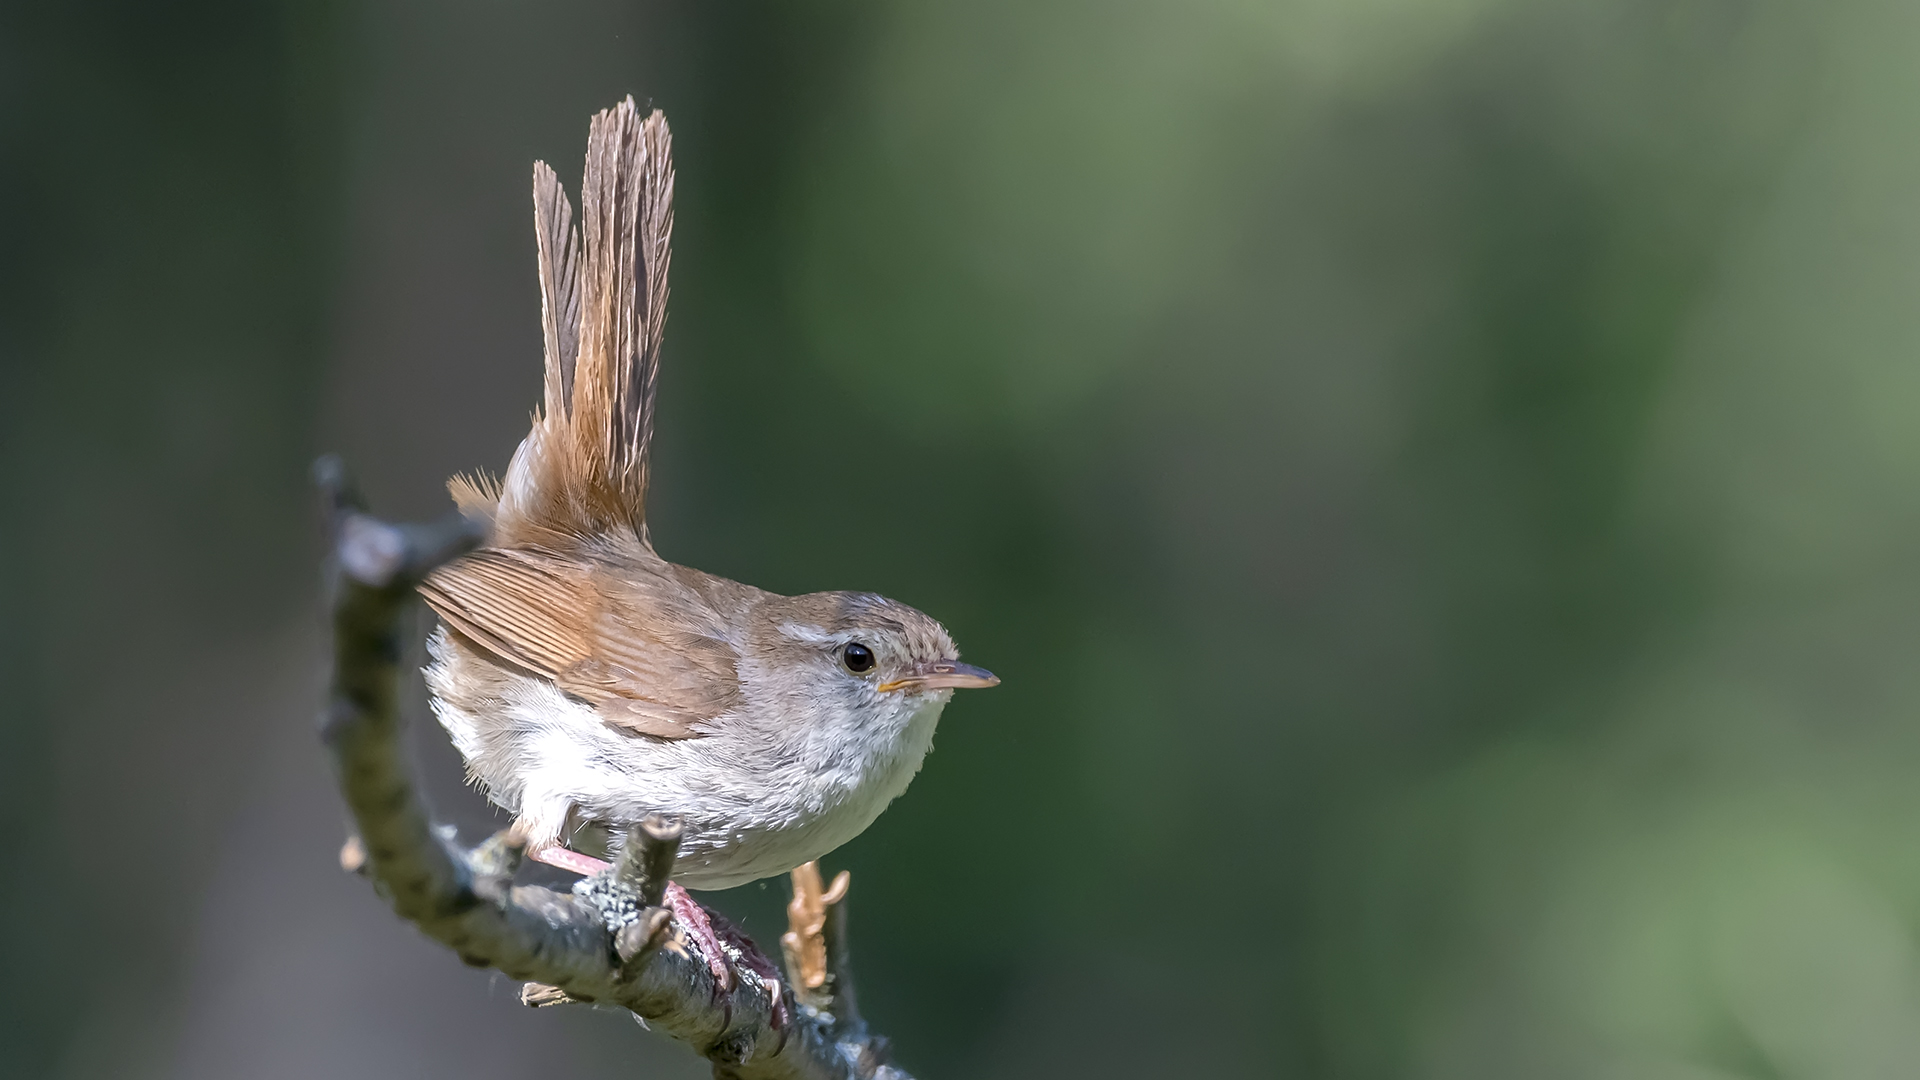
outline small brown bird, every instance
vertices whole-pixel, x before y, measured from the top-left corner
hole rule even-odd
[[[516,816],[535,858],[582,871],[602,865],[565,847],[584,834],[615,840],[652,812],[678,815],[685,829],[674,877],[693,889],[719,889],[786,872],[847,842],[865,829],[920,769],[940,713],[956,688],[996,686],[991,673],[963,663],[945,628],[925,614],[875,594],[832,591],[788,598],[668,562],[653,551],[645,518],[655,391],[666,308],[673,183],[668,126],[660,111],[641,119],[630,98],[592,121],[581,196],[581,232],[554,172],[541,162],[534,167],[534,207],[545,348],[544,404],[502,479],[455,477],[448,487],[463,512],[490,523],[488,545],[432,574],[420,589],[443,623],[430,640],[432,709],[492,800]]]

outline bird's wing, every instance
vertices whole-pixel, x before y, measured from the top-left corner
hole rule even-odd
[[[592,704],[607,724],[668,740],[703,735],[702,723],[732,708],[738,697],[735,650],[664,584],[650,589],[644,573],[639,584],[607,581],[602,570],[582,561],[521,550],[482,549],[435,571],[419,588],[427,602],[453,630],[505,662],[552,680],[562,690]]]

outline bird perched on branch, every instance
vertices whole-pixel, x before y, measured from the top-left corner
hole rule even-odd
[[[488,545],[432,573],[420,590],[443,624],[430,639],[432,708],[490,798],[515,816],[533,858],[584,872],[603,865],[568,848],[581,836],[618,837],[652,812],[675,815],[685,826],[675,880],[695,889],[721,889],[788,871],[856,837],[908,784],[928,751],[937,719],[955,688],[996,686],[993,674],[964,663],[944,627],[913,608],[871,593],[831,592],[786,597],[668,562],[651,545],[645,514],[657,374],[666,310],[673,185],[669,128],[660,111],[641,117],[630,98],[592,121],[581,195],[581,229],[552,169],[536,163],[533,191],[545,351],[544,403],[501,480],[457,476],[448,485],[462,512],[489,523]]]

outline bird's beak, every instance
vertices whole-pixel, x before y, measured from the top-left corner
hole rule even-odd
[[[904,690],[922,691],[955,688],[985,688],[999,685],[999,678],[982,668],[952,660],[942,660],[918,665],[908,675],[882,684],[877,688],[881,691]]]

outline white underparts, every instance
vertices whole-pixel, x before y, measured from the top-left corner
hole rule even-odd
[[[712,734],[671,742],[607,726],[590,706],[561,692],[549,680],[498,666],[440,627],[430,638],[427,677],[434,713],[465,760],[470,774],[494,802],[518,817],[534,847],[565,842],[575,829],[592,824],[619,833],[653,811],[679,815],[687,827],[674,877],[690,889],[720,889],[771,876],[828,853],[859,834],[908,786],[930,748],[934,727],[951,691],[874,700],[854,709],[812,700],[804,723],[765,702],[749,698],[737,713],[714,718]]]

